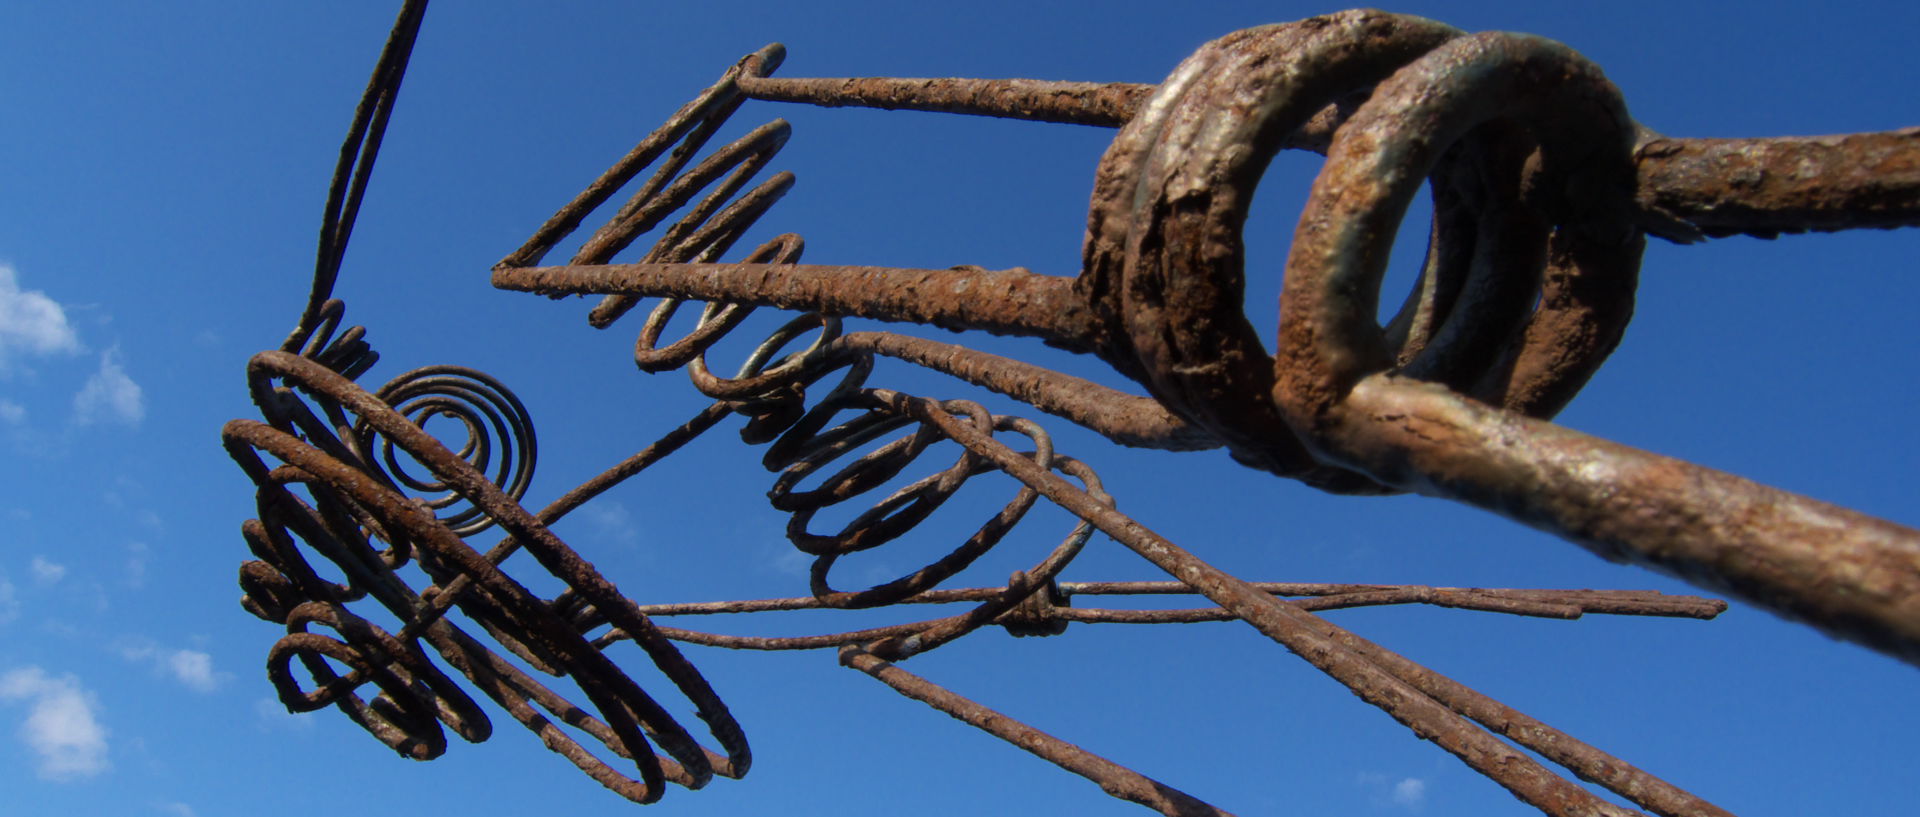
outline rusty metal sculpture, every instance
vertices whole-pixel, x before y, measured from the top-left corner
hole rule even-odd
[[[330,292],[426,3],[407,2],[355,119],[330,196],[311,298],[291,338],[249,363],[249,384],[265,420],[229,422],[224,444],[258,487],[258,516],[242,527],[254,556],[241,570],[245,609],[288,630],[268,656],[269,678],[291,710],[336,707],[403,756],[430,759],[446,748],[442,725],[475,742],[492,729],[469,689],[488,697],[594,779],[640,804],[749,769],[744,730],[673,641],[770,651],[838,647],[841,663],[1096,782],[1110,794],[1174,815],[1221,814],[1215,807],[957,695],[894,665],[993,623],[1019,635],[1057,634],[1069,623],[1243,620],[1530,804],[1551,815],[1630,814],[1542,765],[1514,743],[1659,815],[1718,815],[1722,809],[1312,614],[1333,607],[1418,603],[1565,619],[1592,613],[1713,618],[1724,602],[1654,593],[1255,583],[1222,572],[1116,510],[1091,467],[1057,451],[1039,425],[964,401],[927,399],[865,384],[877,355],[907,361],[998,392],[1132,446],[1182,450],[1224,447],[1247,466],[1341,493],[1421,492],[1479,506],[1557,534],[1602,556],[1674,573],[1910,662],[1920,661],[1920,532],[1548,424],[1616,345],[1628,320],[1644,233],[1679,242],[1723,235],[1920,225],[1920,130],[1808,139],[1667,139],[1635,124],[1600,71],[1558,43],[1512,34],[1467,34],[1427,20],[1362,10],[1237,32],[1205,45],[1158,86],[984,80],[775,79],[779,45],[748,55],[558,212],[492,272],[496,287],[552,295],[605,294],[589,322],[606,327],[648,297],[661,299],[641,327],[634,362],[648,373],[684,369],[713,404],[659,440],[536,512],[520,506],[535,459],[535,432],[518,398],[483,373],[446,365],[412,370],[372,392],[355,382],[377,358]],[[777,120],[694,161],[716,130],[748,99],[929,110],[1119,127],[1096,176],[1081,273],[1073,278],[965,267],[939,270],[800,265],[800,237],[782,234],[733,263],[720,260],[793,181],[785,172],[752,184],[789,136]],[[813,559],[809,597],[697,604],[643,604],[629,598],[548,528],[556,520],[735,415],[778,477],[770,494],[794,545]],[[1289,146],[1327,154],[1286,263],[1278,353],[1268,354],[1242,313],[1241,223],[1267,160]],[[1015,498],[949,554],[905,576],[861,591],[828,581],[837,557],[886,544],[923,520],[968,480],[998,471],[1018,482]],[[970,603],[956,616],[808,637],[730,637],[658,625],[661,616],[912,604]],[[1026,336],[1095,357],[1144,386],[1147,398],[957,345],[885,332],[842,332],[843,316]],[[1043,496],[1082,520],[1048,556],[998,588],[939,588],[999,541]],[[1386,251],[1411,196],[1430,182],[1436,213],[1425,272],[1410,301],[1384,330],[1373,321]],[[1096,530],[1141,554],[1176,581],[1076,583],[1056,579]],[[728,379],[710,371],[705,352],[759,305],[799,311]],[[892,483],[936,440],[963,446],[960,460],[891,492],[837,533],[812,530],[814,514]],[[717,748],[706,747],[606,654],[631,640],[694,707]],[[537,266],[545,255],[648,167],[655,170],[563,266]],[[1140,611],[1072,607],[1075,596],[1201,594],[1212,608]],[[499,566],[522,549],[568,588],[541,598]],[[686,300],[705,302],[697,329],[663,343],[666,322]],[[469,443],[455,452],[421,427],[432,416],[463,423]],[[403,626],[390,633],[349,608],[369,595]],[[612,263],[640,235],[668,224],[636,263]],[[552,691],[539,676],[571,678],[585,705]],[[574,738],[584,733],[634,768],[624,772]],[[445,616],[455,608],[512,659]],[[493,526],[503,533],[491,549],[468,544]],[[315,555],[348,581],[323,579]]]

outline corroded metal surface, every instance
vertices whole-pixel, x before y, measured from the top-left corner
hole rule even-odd
[[[1665,570],[1903,659],[1920,663],[1920,532],[1550,424],[1626,331],[1644,236],[1686,242],[1711,236],[1912,225],[1920,221],[1920,143],[1914,130],[1810,139],[1672,140],[1636,124],[1599,70],[1560,44],[1518,34],[1466,34],[1432,21],[1362,10],[1233,33],[1202,47],[1159,86],[966,79],[772,79],[785,52],[776,44],[746,57],[568,203],[492,271],[496,287],[551,295],[604,294],[588,322],[606,327],[652,297],[633,357],[643,372],[684,370],[709,407],[537,513],[520,505],[536,456],[531,417],[504,384],[460,366],[413,369],[372,392],[355,382],[378,358],[329,295],[426,3],[407,2],[351,129],[328,206],[310,302],[287,343],[249,363],[250,387],[264,419],[229,422],[225,446],[258,487],[258,518],[246,522],[245,609],[288,630],[269,655],[269,678],[290,710],[336,707],[400,754],[426,759],[446,750],[443,727],[472,742],[492,733],[475,689],[596,780],[638,803],[748,771],[746,733],[674,642],[757,650],[838,649],[840,663],[1097,783],[1110,794],[1175,816],[1224,812],[895,666],[991,624],[1019,636],[1059,636],[1071,625],[1243,621],[1546,814],[1628,814],[1547,765],[1662,815],[1725,814],[1682,789],[1317,616],[1314,610],[1415,603],[1567,620],[1593,614],[1713,618],[1724,602],[1646,592],[1245,582],[1119,512],[1088,464],[1056,450],[1042,426],[968,401],[931,399],[866,384],[878,356],[901,360],[986,388],[1129,445],[1180,451],[1223,447],[1246,466],[1346,494],[1417,492],[1470,503],[1559,535],[1604,557]],[[791,133],[778,119],[695,160],[726,120],[751,99],[990,115],[1119,128],[1095,178],[1082,271],[1073,278],[965,266],[941,270],[805,265],[799,236],[780,235],[731,262],[721,259],[793,183],[785,172],[757,181]],[[776,476],[768,496],[812,566],[807,597],[650,605],[630,598],[549,529],[565,515],[734,417]],[[1326,154],[1287,260],[1277,351],[1269,355],[1244,315],[1241,225],[1266,162],[1285,147]],[[951,551],[886,583],[850,590],[831,581],[836,560],[898,539],[976,478],[1011,480],[1011,497]],[[783,637],[721,635],[656,624],[657,617],[961,603],[961,613],[854,631]],[[1142,386],[1145,396],[954,344],[886,332],[842,332],[845,317],[1024,336],[1096,358]],[[997,587],[945,588],[1044,500],[1079,518],[1047,556]],[[1409,199],[1425,184],[1437,203],[1428,263],[1413,297],[1385,328],[1373,322],[1387,251]],[[1174,581],[1061,582],[1057,577],[1097,532],[1139,553]],[[797,311],[729,378],[710,371],[705,354],[759,306]],[[606,653],[632,641],[703,721],[709,749]],[[540,266],[544,256],[650,168],[651,172],[565,264]],[[1075,604],[1104,595],[1204,596],[1211,607],[1124,611]],[[501,561],[524,550],[567,589],[545,598],[508,573]],[[662,341],[669,317],[699,305],[701,319],[683,339]],[[444,416],[467,432],[456,452],[422,428]],[[350,609],[370,597],[402,626],[390,633]],[[837,531],[815,526],[820,511],[870,504]],[[660,236],[630,263],[614,258],[656,229]],[[961,449],[953,462],[921,462],[942,441]],[[468,541],[497,526],[502,538],[484,551]],[[585,706],[547,687],[570,678]]]

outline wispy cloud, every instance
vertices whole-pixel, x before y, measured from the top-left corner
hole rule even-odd
[[[179,817],[197,817],[197,813],[189,804],[175,801],[159,803],[157,807],[161,812]]]
[[[589,526],[596,537],[611,544],[633,546],[640,544],[640,528],[629,509],[623,503],[603,498],[586,505],[577,512]]]
[[[777,542],[770,545],[761,546],[762,555],[754,560],[755,565],[778,576],[791,579],[805,579],[815,558],[796,549],[786,542]]]
[[[10,265],[0,264],[0,376],[9,373],[16,357],[79,353],[82,348],[62,306],[43,292],[36,290],[23,290],[19,285],[17,272]]]
[[[0,397],[0,423],[11,425],[18,425],[24,423],[26,418],[26,410],[23,405]]]
[[[73,400],[75,422],[83,426],[99,422],[116,422],[131,426],[139,425],[145,413],[143,389],[125,371],[120,361],[119,349],[115,347],[102,354],[100,360],[100,367],[86,382]]]
[[[1377,772],[1362,772],[1357,777],[1357,782],[1369,791],[1369,798],[1376,807],[1396,807],[1414,813],[1422,812],[1427,798],[1427,782],[1423,778],[1406,777],[1396,780],[1391,776]]]
[[[1391,792],[1391,800],[1396,804],[1417,811],[1424,805],[1426,793],[1426,784],[1424,780],[1417,778],[1405,778],[1394,785]]]
[[[151,549],[145,542],[135,541],[126,546],[128,555],[124,565],[126,580],[129,586],[137,588],[144,586]]]
[[[67,574],[67,568],[63,565],[49,561],[42,556],[36,555],[31,559],[30,568],[37,583],[45,585],[50,585],[58,582]]]
[[[108,731],[99,722],[97,701],[73,676],[49,677],[39,666],[29,666],[0,675],[0,701],[28,703],[28,714],[18,734],[37,757],[36,772],[43,780],[70,781],[94,776],[108,769]]]
[[[208,653],[196,650],[167,648],[151,643],[140,643],[120,648],[120,654],[127,660],[151,665],[156,672],[169,677],[197,692],[213,692],[227,676],[214,670],[211,657]]]

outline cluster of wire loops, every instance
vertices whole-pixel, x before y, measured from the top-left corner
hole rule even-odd
[[[1686,242],[1713,235],[1920,224],[1920,166],[1913,133],[1859,134],[1834,140],[1670,140],[1634,123],[1599,69],[1564,46],[1527,35],[1466,33],[1423,19],[1359,10],[1233,33],[1203,46],[1158,86],[1005,80],[772,78],[785,52],[776,44],[744,57],[566,204],[492,270],[496,286],[551,295],[602,294],[587,323],[604,329],[652,297],[631,354],[641,372],[684,371],[710,406],[535,513],[524,507],[538,447],[526,405],[494,377],[457,365],[412,369],[372,392],[355,383],[379,359],[331,292],[427,3],[406,0],[352,123],[329,191],[309,301],[284,344],[249,361],[249,387],[263,419],[229,422],[224,447],[254,483],[257,517],[243,522],[242,607],[286,631],[267,653],[267,677],[290,711],[335,707],[398,754],[422,760],[491,734],[484,696],[592,778],[637,803],[747,772],[752,760],[743,729],[675,642],[754,650],[838,649],[841,663],[1098,783],[1109,793],[1179,817],[1225,812],[906,672],[894,664],[993,624],[1016,636],[1058,636],[1071,624],[1243,622],[1542,811],[1559,816],[1624,813],[1542,761],[1663,815],[1723,817],[1714,805],[1315,615],[1315,610],[1411,603],[1566,620],[1592,613],[1713,618],[1724,602],[1650,592],[1244,582],[1120,513],[1092,467],[1059,451],[1041,426],[967,400],[937,400],[867,385],[882,357],[937,371],[1087,427],[1118,444],[1175,451],[1224,448],[1241,463],[1340,493],[1419,491],[1481,505],[1559,533],[1603,555],[1695,577],[1909,660],[1920,660],[1920,533],[1547,424],[1614,349],[1629,317],[1644,234]],[[723,260],[795,182],[784,170],[761,178],[792,132],[777,118],[706,151],[746,99],[947,111],[1120,128],[1097,170],[1080,273],[1071,277],[961,265],[945,269],[804,265],[799,235],[777,234],[732,263]],[[774,477],[767,495],[810,567],[806,597],[638,605],[551,530],[562,518],[734,416]],[[1270,352],[1245,317],[1242,229],[1266,163],[1284,147],[1326,153],[1285,267],[1277,347]],[[994,472],[1016,483],[1007,501],[926,565],[862,590],[835,586],[834,566],[927,527],[970,481]],[[777,637],[727,635],[659,625],[656,617],[942,603],[970,605],[958,614],[853,631]],[[1148,396],[954,344],[888,332],[848,331],[848,317],[1029,337],[1104,361]],[[1404,308],[1384,328],[1374,318],[1389,243],[1412,195],[1430,182],[1436,210],[1426,265]],[[943,587],[1001,544],[1043,498],[1076,518],[1057,546],[997,587]],[[1067,582],[1060,577],[1099,530],[1176,581]],[[1702,179],[1733,161],[1764,161],[1837,182],[1800,189],[1715,192]],[[711,750],[610,656],[630,641],[707,727]],[[726,376],[708,357],[763,306],[792,311]],[[1203,595],[1212,607],[1144,610],[1075,606],[1076,595]],[[630,185],[634,189],[560,266],[536,265]],[[565,587],[544,599],[504,569],[521,552]],[[691,330],[666,340],[674,316],[698,307]],[[552,678],[575,684],[581,704],[547,687]],[[502,538],[483,550],[467,540],[496,527]],[[1867,182],[1853,154],[1880,156]]]
[[[466,367],[443,365],[418,369],[399,375],[373,395],[424,430],[434,418],[449,418],[465,433],[456,455],[480,472],[489,473],[489,481],[517,501],[526,494],[537,458],[537,443],[531,418],[520,399],[491,376]],[[350,443],[370,472],[387,483],[416,493],[441,494],[423,500],[457,536],[469,536],[492,526],[492,520],[441,480],[409,471],[396,454],[395,444],[363,418],[354,426]]]
[[[517,398],[494,379],[454,366],[411,371],[373,394],[307,357],[264,351],[250,365],[255,394],[267,422],[233,420],[224,431],[227,450],[257,484],[258,517],[241,526],[255,559],[241,566],[242,607],[288,631],[269,653],[268,675],[290,711],[335,706],[392,749],[415,759],[435,758],[447,748],[442,725],[469,741],[486,740],[492,727],[464,689],[427,657],[429,651],[593,778],[637,803],[657,800],[668,782],[698,789],[715,775],[740,777],[752,761],[743,733],[712,688],[634,605],[547,528],[561,513],[530,514],[517,503],[533,458],[531,426]],[[540,599],[502,570],[502,561],[523,550],[631,638],[688,701],[722,749],[705,749],[652,695],[629,678],[556,604]],[[576,683],[589,705],[571,702],[455,624],[446,614],[456,609],[526,667]],[[430,416],[451,416],[474,435],[456,452],[423,428]],[[582,733],[635,766],[637,779],[617,770],[577,741]],[[371,597],[399,627],[386,629],[347,607]],[[483,553],[463,540],[497,524],[507,537]],[[402,570],[412,563],[427,574],[434,586],[416,590]],[[443,501],[408,497],[401,489],[448,491]],[[354,691],[370,682],[379,692],[369,701]],[[437,517],[453,500],[467,509]],[[295,678],[295,663],[305,668],[310,686]],[[489,434],[525,444],[502,448]]]

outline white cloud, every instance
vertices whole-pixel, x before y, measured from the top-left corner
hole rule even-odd
[[[76,422],[85,425],[101,421],[119,422],[136,427],[144,417],[144,400],[142,388],[126,374],[120,363],[118,348],[116,347],[102,354],[99,370],[89,378],[73,400]]]
[[[37,555],[32,558],[30,566],[36,581],[41,584],[53,584],[59,582],[65,575],[68,569],[63,565],[51,562],[41,556]]]
[[[218,687],[219,679],[212,667],[210,654],[199,651],[182,649],[175,651],[165,657],[166,667],[177,680],[196,691],[209,692]]]
[[[18,284],[17,273],[11,266],[0,264],[0,374],[7,373],[11,364],[10,359],[16,354],[39,355],[80,352],[82,348],[62,306],[40,291],[22,290]]]
[[[1395,807],[1414,813],[1420,813],[1424,808],[1427,797],[1427,781],[1421,778],[1405,777],[1395,781],[1394,777],[1375,771],[1365,771],[1356,775],[1356,782],[1367,790],[1369,803],[1377,809]]]
[[[213,692],[227,676],[214,671],[210,654],[201,651],[186,649],[171,649],[148,643],[120,649],[121,656],[130,661],[150,663],[157,672],[170,677],[197,692]]]
[[[176,815],[176,817],[195,817],[198,815],[191,806],[182,802],[165,802],[157,805],[158,809],[167,814]]]
[[[107,731],[98,720],[98,702],[72,675],[50,678],[39,666],[30,666],[0,675],[0,701],[29,703],[29,713],[20,730],[20,736],[38,757],[36,771],[42,779],[57,781],[77,780],[99,774],[107,768]]]
[[[0,397],[0,422],[12,425],[17,425],[23,423],[26,417],[26,411],[25,407],[15,402]]]
[[[579,512],[593,529],[598,538],[614,544],[626,546],[636,545],[640,542],[639,527],[632,514],[624,504],[602,498],[583,507]]]
[[[1391,794],[1391,800],[1396,804],[1412,810],[1418,810],[1424,803],[1426,792],[1426,784],[1424,780],[1417,778],[1405,778],[1394,785]]]

